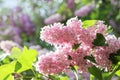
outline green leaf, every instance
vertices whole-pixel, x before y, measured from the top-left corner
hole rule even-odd
[[[60,80],[69,80],[68,76],[62,76],[61,75]]]
[[[70,65],[71,70],[76,71],[78,68],[78,66],[74,66]]]
[[[15,47],[13,49],[12,47],[11,54],[10,56],[17,59],[18,58],[19,58],[22,52],[19,48]]]
[[[108,45],[105,38],[104,37],[101,33],[97,33],[96,36],[96,37],[92,43],[96,46],[108,46]]]
[[[32,68],[32,65],[34,61],[36,61],[37,52],[36,51],[31,49],[29,50],[25,47],[24,46],[23,52],[21,52],[19,56],[21,57],[18,57],[17,61],[13,61],[8,63],[1,66],[0,67],[0,73],[1,71],[0,75],[0,79],[3,80],[13,80],[11,79],[12,75],[11,74],[15,72],[18,72],[19,73]]]
[[[114,68],[107,78],[107,80],[111,80],[112,78],[119,69],[120,71],[120,67],[119,62]]]
[[[115,74],[120,77],[120,70],[118,70]]]
[[[108,26],[106,32],[107,33],[112,33],[113,32],[113,28],[110,26]]]
[[[90,74],[90,80],[94,80],[95,77],[94,76]]]
[[[95,77],[100,80],[103,80],[102,75],[102,73],[100,69],[94,66],[90,67],[89,66],[88,70],[90,73],[91,74]]]
[[[94,25],[96,25],[94,24],[98,21],[96,20],[85,20],[84,22],[83,20],[82,27],[84,28],[88,28]]]
[[[110,72],[104,72],[102,73],[103,79],[104,80],[108,80],[108,76],[110,75]]]
[[[6,76],[3,80],[13,80],[13,78],[11,74],[10,74]]]
[[[15,68],[16,61],[15,61],[11,62],[11,63],[0,66],[0,73],[1,71],[0,75],[0,79],[3,80],[12,80],[10,79],[11,77],[11,73],[13,73]]]
[[[120,60],[120,50],[119,50],[115,53],[111,53],[109,56],[109,60],[111,60],[113,64],[116,64],[114,65],[118,64],[118,63]]]
[[[20,63],[17,61],[15,65],[15,72],[16,72],[22,67],[21,63]]]
[[[94,59],[93,55],[89,55],[91,56],[86,56],[83,58],[91,61],[91,62],[96,63],[95,58]]]
[[[1,54],[3,55],[0,55],[0,61],[1,61],[7,57],[9,55],[5,54]]]
[[[3,64],[8,64],[13,61],[12,57],[11,59],[10,56],[7,55],[1,62],[3,66]]]
[[[31,50],[33,49],[28,50],[25,46],[23,50],[23,51],[17,61],[23,66],[16,72],[21,72],[32,68],[32,65],[34,61],[35,63],[37,56],[37,54],[36,50]]]
[[[57,76],[52,74],[48,76],[50,77],[49,78],[52,80],[59,80],[61,79]]]
[[[69,54],[68,56],[68,60],[72,60],[72,58]]]
[[[72,50],[76,50],[81,44],[75,44],[72,46]]]

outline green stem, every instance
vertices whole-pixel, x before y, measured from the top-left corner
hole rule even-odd
[[[73,71],[73,72],[75,76],[76,80],[79,80],[78,76],[77,71]]]
[[[32,69],[31,69],[35,77],[36,80],[37,78],[37,76],[34,70]]]
[[[108,76],[107,80],[111,80],[111,79],[116,72],[116,71],[120,69],[120,65],[117,65],[113,70],[109,76]]]

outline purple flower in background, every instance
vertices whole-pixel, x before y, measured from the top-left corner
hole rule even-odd
[[[81,74],[83,75],[83,76],[85,80],[89,80],[90,78],[90,74],[86,72]]]
[[[63,16],[61,16],[61,15],[57,13],[57,14],[52,15],[44,20],[45,25],[46,24],[50,24],[61,21],[63,20]]]
[[[35,27],[29,16],[26,14],[22,14],[20,18],[21,27],[22,27],[25,32],[29,35],[33,34],[35,31]]]
[[[18,6],[14,8],[13,11],[13,12],[17,13],[22,11],[22,8],[19,6]]]
[[[110,0],[111,4],[115,6],[117,6],[119,2],[118,1],[120,0]]]
[[[20,46],[16,43],[12,41],[7,40],[5,41],[1,41],[0,44],[0,48],[4,50],[3,51],[7,52],[5,53],[10,53],[10,52],[13,47],[17,47],[20,48]]]
[[[75,13],[75,17],[76,16],[82,17],[88,15],[95,7],[95,5],[93,4],[90,4],[86,5],[75,11],[74,15]]]
[[[75,5],[75,0],[67,0],[67,5],[72,11],[74,9]]]

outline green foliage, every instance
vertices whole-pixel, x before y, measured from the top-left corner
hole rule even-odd
[[[27,70],[27,69],[31,69],[32,67],[33,62],[37,61],[36,60],[37,52],[36,51],[31,49],[32,50],[28,50],[25,46],[24,49],[20,56],[17,60],[20,64],[21,62],[22,67],[16,72],[21,72]]]
[[[66,76],[63,77],[62,75],[60,78],[60,80],[68,80],[70,79]]]
[[[84,22],[83,20],[82,27],[84,28],[88,28],[94,25],[96,25],[94,24],[98,21],[96,20],[85,20]]]
[[[113,30],[111,26],[108,26],[106,32],[107,34],[108,32],[108,34],[113,32]]]
[[[114,65],[118,64],[118,63],[120,60],[120,50],[119,50],[115,53],[111,53],[109,56],[110,61],[111,60]]]
[[[77,49],[81,44],[74,44],[72,47],[72,49],[73,51]]]
[[[22,67],[21,63],[20,63],[17,61],[15,65],[15,72],[16,72]]]
[[[96,46],[108,46],[107,42],[106,41],[106,40],[102,34],[98,33],[97,32],[96,37],[92,43]]]
[[[0,72],[0,78],[1,80],[5,80],[6,77],[7,79],[6,80],[12,76],[11,74],[14,72],[15,66],[15,65],[17,61],[15,61],[11,62],[11,63],[0,66],[0,70],[1,74]],[[11,78],[10,80],[12,80]]]
[[[18,50],[20,49],[14,48],[13,47],[12,53],[14,53],[10,56],[14,57],[13,56],[16,58],[18,58],[13,61],[8,63],[1,66],[0,67],[0,72],[4,72],[2,73],[0,73],[0,79],[3,80],[7,80],[5,79],[13,80],[11,79],[10,79],[12,75],[12,73],[16,72],[19,73],[20,73],[26,70],[31,69],[32,69],[32,65],[34,61],[35,63],[37,54],[38,53],[34,50],[30,50],[32,49],[28,50],[25,46],[23,50],[23,51]],[[20,55],[19,56],[19,57],[15,55],[15,53]]]
[[[89,55],[91,56],[86,56],[83,58],[91,61],[91,62],[96,63],[95,59],[93,55]]]
[[[99,80],[103,80],[102,75],[102,73],[100,69],[94,66],[90,67],[89,66],[88,70],[90,73],[91,74]]]
[[[20,56],[22,52],[19,48],[15,47],[13,47],[11,51],[11,57],[18,59]]]

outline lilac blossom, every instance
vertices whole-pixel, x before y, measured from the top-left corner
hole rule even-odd
[[[86,5],[77,10],[76,10],[74,14],[75,14],[75,16],[83,17],[87,15],[94,9],[95,5],[93,4],[90,4]]]
[[[62,15],[57,13],[58,14],[54,14],[45,19],[44,22],[46,24],[50,24],[61,21],[63,20],[63,16]]]
[[[115,36],[107,34],[106,31],[107,27],[106,26],[102,21],[98,21],[92,26],[86,29],[87,28],[82,28],[82,21],[78,20],[77,17],[76,17],[68,20],[66,25],[64,25],[60,23],[54,23],[56,24],[46,26],[43,28],[42,29],[40,33],[41,34],[40,37],[41,39],[49,43],[54,45],[56,49],[56,51],[48,54],[47,55],[43,55],[38,58],[40,58],[37,63],[37,70],[42,73],[48,74],[55,73],[53,74],[57,74],[60,72],[68,70],[69,67],[74,66],[78,66],[78,71],[82,73],[85,72],[87,72],[89,66],[95,65],[99,67],[105,68],[105,69],[109,70],[111,67],[112,62],[109,60],[109,56],[110,54],[115,52],[119,50],[120,48],[120,38],[117,39]],[[97,33],[101,33],[105,38],[108,44],[108,46],[98,46],[92,47],[95,46],[91,43],[93,42],[95,38]],[[91,56],[89,55],[93,55],[94,58],[95,56],[96,64],[94,64],[90,61],[85,59],[85,56]],[[75,44],[80,44],[77,49],[73,50],[74,43]],[[62,59],[58,56],[64,57],[64,60],[62,57]],[[64,63],[60,63],[61,61],[65,62]],[[58,67],[59,66],[59,70],[58,68],[56,68],[56,65]],[[44,65],[48,64],[47,65],[47,66]],[[58,64],[62,64],[60,65]],[[69,64],[66,64],[67,63]]]
[[[16,43],[12,41],[7,40],[5,41],[1,41],[0,44],[0,48],[7,53],[10,53],[12,48],[15,47],[21,48],[20,47],[17,43]]]

